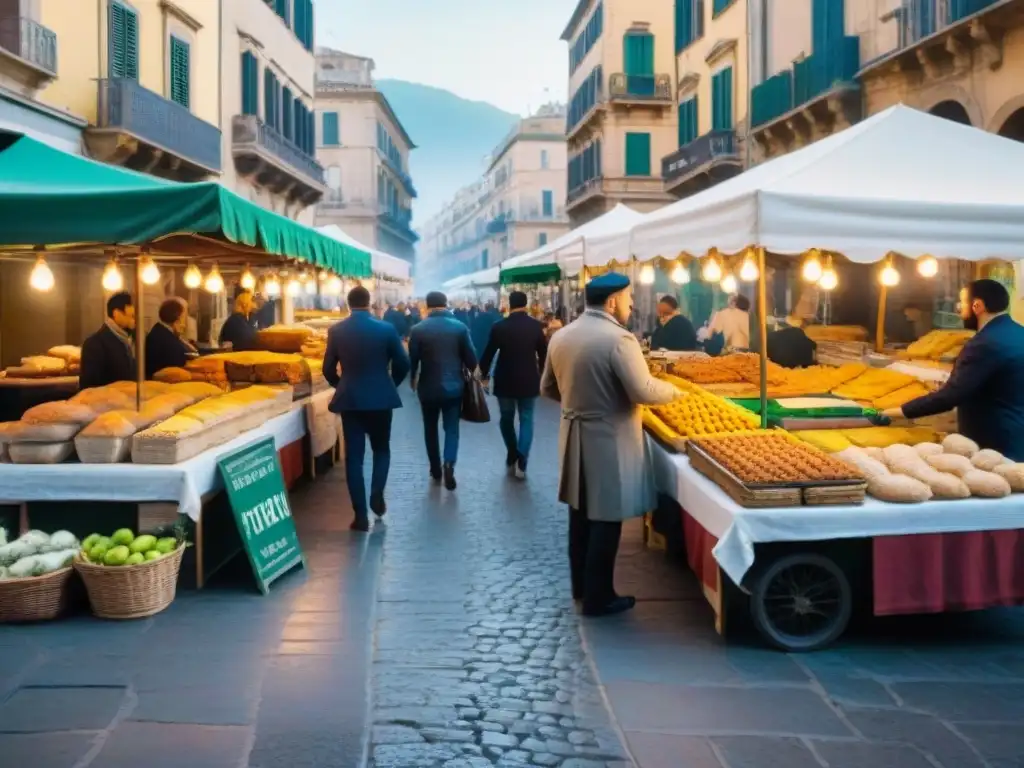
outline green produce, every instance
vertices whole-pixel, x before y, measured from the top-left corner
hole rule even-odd
[[[93,562],[98,564],[102,564],[110,546],[101,542],[95,544],[88,552],[88,559]]]
[[[123,545],[118,545],[106,552],[103,559],[103,563],[108,566],[120,566],[125,564],[131,554],[127,546]]]
[[[160,539],[156,543],[156,550],[162,554],[167,554],[173,552],[177,547],[177,540],[173,537],[165,537]]]
[[[82,543],[82,550],[88,551],[104,537],[97,533],[93,533],[86,538]]]
[[[130,543],[129,548],[132,553],[144,553],[156,547],[157,541],[156,537],[147,534],[138,536]]]
[[[131,554],[130,554],[125,563],[126,566],[138,565],[144,562],[145,560],[144,554],[140,552],[136,552]]]
[[[164,555],[159,550],[152,549],[154,550],[147,551],[144,556],[146,561],[150,561],[158,559]]]
[[[115,545],[122,545],[126,546],[132,543],[135,537],[134,534],[130,529],[123,528],[116,531],[111,538]]]

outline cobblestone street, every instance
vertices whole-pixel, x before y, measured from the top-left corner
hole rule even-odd
[[[661,554],[643,548],[638,522],[627,526],[620,562],[619,591],[639,596],[637,609],[621,617],[581,622],[570,599],[564,548],[566,516],[555,500],[557,408],[546,402],[538,407],[537,438],[527,483],[506,476],[497,425],[464,425],[455,494],[428,482],[417,407],[405,389],[406,408],[396,414],[387,520],[368,536],[351,535],[342,472],[335,471],[293,493],[293,506],[310,567],[273,585],[269,596],[221,584],[201,593],[183,593],[168,611],[149,620],[113,624],[82,616],[46,625],[0,628],[0,764],[53,768],[362,768],[472,768],[528,766],[563,768],[1007,768],[1024,767],[1024,613],[1013,609],[974,615],[867,623],[833,650],[801,656],[783,655],[742,637],[725,644],[714,632],[712,615],[691,575]]]

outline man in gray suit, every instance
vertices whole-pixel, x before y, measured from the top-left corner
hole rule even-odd
[[[614,569],[623,521],[646,513],[656,506],[656,496],[639,405],[667,404],[681,395],[674,386],[651,377],[637,339],[624,327],[632,311],[632,294],[628,277],[609,272],[589,282],[585,288],[586,310],[582,316],[552,337],[541,385],[541,394],[561,403],[559,500],[570,506],[569,551],[573,598],[582,601],[583,615],[600,616],[623,612],[635,606],[635,598],[614,593]]]

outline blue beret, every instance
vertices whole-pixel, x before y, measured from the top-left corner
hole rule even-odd
[[[585,285],[585,299],[587,303],[593,305],[602,304],[611,296],[629,287],[630,281],[628,277],[614,272],[608,272],[593,279]]]

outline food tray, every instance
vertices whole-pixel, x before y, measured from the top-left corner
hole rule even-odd
[[[866,496],[867,482],[862,480],[858,484],[836,485],[828,487],[810,487],[802,489],[802,498],[803,504],[808,506],[845,505],[856,505],[863,504]]]
[[[112,464],[124,462],[130,457],[132,439],[106,436],[88,436],[78,435],[74,441],[76,450],[80,462],[84,464]]]

